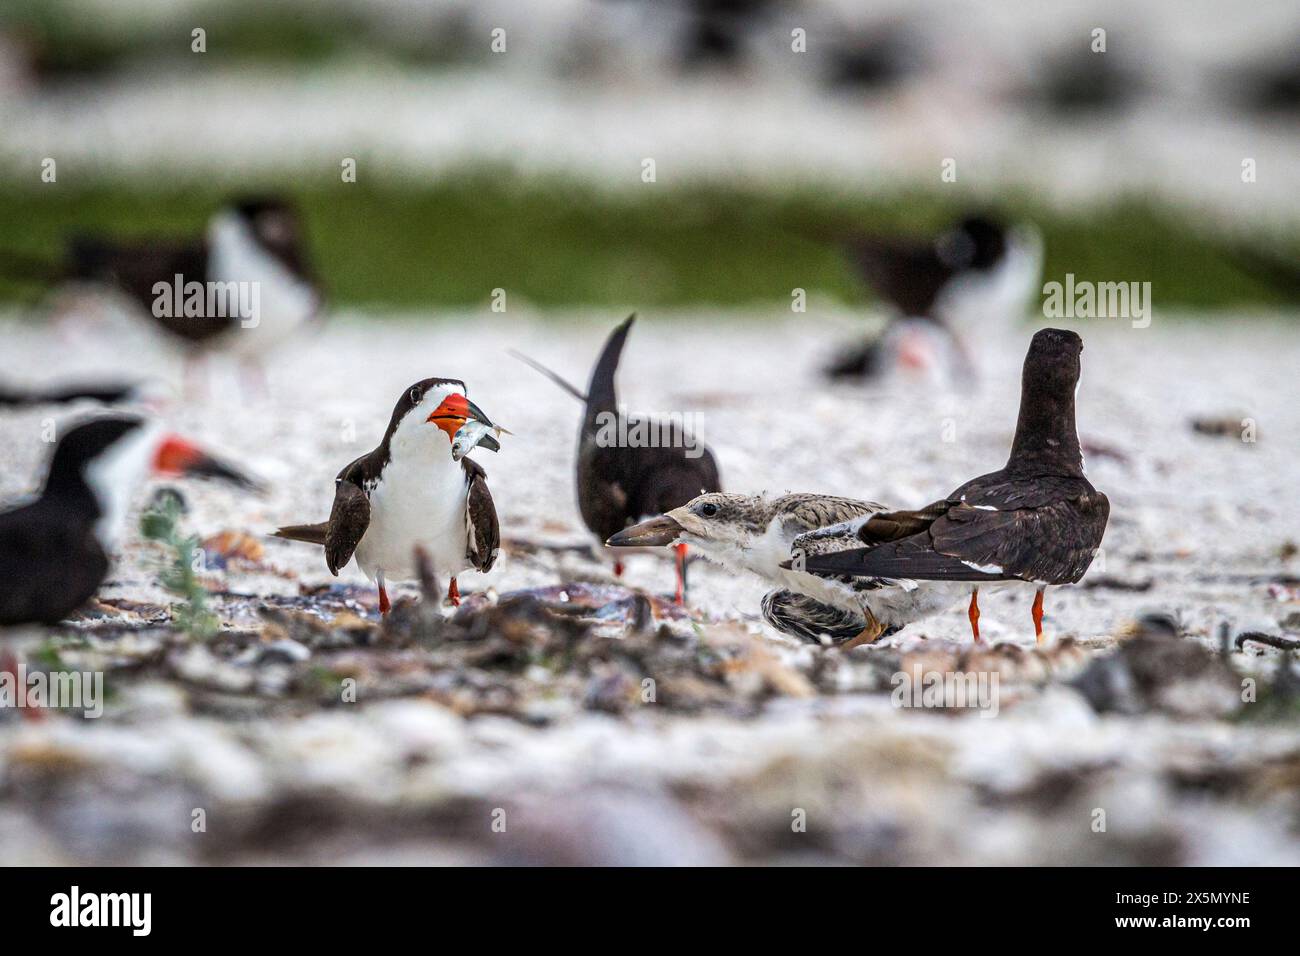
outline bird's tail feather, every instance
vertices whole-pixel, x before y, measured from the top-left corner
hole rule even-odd
[[[855,549],[820,555],[809,556],[804,560],[802,570],[812,574],[825,576],[848,575],[856,577],[974,582],[1007,580],[1010,576],[1000,571],[985,571],[955,557],[931,551],[912,551],[902,554],[898,552],[899,542],[891,542],[876,547]],[[792,562],[784,562],[781,567],[792,567]]]
[[[288,526],[277,529],[271,536],[324,546],[326,540],[327,522],[320,523]]]
[[[545,366],[533,359],[513,349],[508,349],[508,354],[523,362],[548,378],[553,382],[579,400],[585,403],[588,397],[566,380]]]
[[[601,411],[614,411],[616,406],[615,378],[622,350],[628,333],[636,317],[634,313],[613,330],[606,342],[592,374],[587,393],[588,411],[589,417]]]

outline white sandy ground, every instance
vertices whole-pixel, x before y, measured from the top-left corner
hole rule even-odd
[[[896,711],[883,693],[773,700],[754,718],[643,713],[624,721],[577,710],[542,730],[494,716],[464,720],[426,700],[393,701],[274,720],[191,716],[181,689],[153,681],[133,689],[101,720],[0,721],[0,845],[5,862],[120,860],[184,862],[213,852],[190,842],[190,808],[218,806],[242,818],[290,796],[336,795],[378,812],[416,811],[461,799],[514,808],[534,839],[496,853],[490,844],[421,832],[377,842],[349,838],[346,824],[295,852],[304,861],[546,859],[665,862],[849,858],[880,862],[1077,862],[1300,863],[1296,771],[1300,726],[1228,722],[1205,716],[1097,717],[1078,693],[1053,681],[1017,685],[994,720]],[[1082,437],[1128,458],[1092,456],[1088,476],[1112,501],[1103,572],[1129,581],[1154,580],[1147,593],[1073,587],[1049,593],[1046,623],[1052,638],[1077,637],[1089,656],[1111,647],[1114,632],[1142,609],[1167,609],[1207,643],[1219,624],[1278,633],[1300,606],[1293,592],[1247,580],[1296,572],[1300,560],[1279,555],[1300,533],[1294,502],[1300,471],[1300,390],[1294,369],[1300,338],[1295,323],[1224,314],[1193,321],[1159,313],[1149,330],[1108,319],[1074,324],[1085,340],[1079,419]],[[337,468],[377,442],[399,390],[426,375],[461,376],[482,409],[515,432],[497,456],[480,451],[507,538],[583,543],[572,484],[578,403],[503,352],[518,347],[581,384],[617,312],[544,315],[520,312],[336,318],[317,335],[272,358],[269,401],[242,392],[233,371],[215,362],[211,397],[175,407],[172,424],[268,480],[270,492],[256,499],[216,486],[184,485],[190,529],[266,532],[280,523],[324,518]],[[829,350],[864,319],[811,305],[809,315],[699,312],[643,315],[627,343],[620,394],[635,410],[699,413],[729,491],[820,491],[918,507],[1004,462],[1015,420],[1021,361],[1032,327],[992,334],[981,346],[984,382],[973,395],[915,387],[826,386],[815,370]],[[69,339],[9,316],[0,331],[0,372],[9,381],[148,375],[176,378],[178,359],[132,327],[83,327]],[[705,629],[739,619],[786,659],[827,652],[789,645],[756,622],[762,583],[698,562],[692,566],[692,606]],[[45,409],[0,417],[0,495],[6,501],[38,484]],[[319,550],[270,540],[266,562],[297,577],[233,572],[210,579],[235,592],[279,595],[331,580]],[[1281,782],[1243,802],[1172,792],[1168,775],[1203,763],[1279,768]],[[606,573],[581,557],[503,557],[490,576],[464,575],[462,591],[547,585]],[[982,630],[990,641],[1033,645],[1027,593],[984,596]],[[31,765],[86,767],[81,795],[43,812],[29,798]],[[143,547],[131,544],[105,594],[166,603]],[[911,651],[969,640],[964,607],[900,632],[890,645]],[[1086,772],[1088,788],[1043,805],[1016,793],[1052,771]],[[1258,442],[1193,435],[1191,417],[1231,415],[1257,422]],[[628,582],[663,593],[671,587],[670,565],[652,554],[629,559]],[[759,838],[788,830],[792,807],[808,810],[809,832],[834,826],[835,843]],[[1237,655],[1242,670],[1268,678],[1277,660],[1274,653]],[[1091,833],[1089,813],[1107,807],[1109,836]],[[143,797],[140,780],[160,785]]]

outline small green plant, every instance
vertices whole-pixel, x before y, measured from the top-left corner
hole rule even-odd
[[[181,602],[173,606],[173,621],[177,629],[193,638],[206,639],[216,634],[220,628],[220,620],[208,607],[208,593],[199,580],[197,572],[201,567],[201,554],[198,536],[184,536],[180,526],[182,507],[178,497],[165,496],[142,517],[141,532],[146,539],[157,541],[172,552],[172,562],[161,571],[160,582],[168,590],[182,598]]]
[[[29,654],[29,662],[37,665],[49,671],[60,671],[66,669],[58,648],[51,640],[47,639],[39,647]]]

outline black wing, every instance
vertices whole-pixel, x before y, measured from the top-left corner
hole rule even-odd
[[[1058,584],[1076,583],[1087,570],[1102,539],[1109,515],[1109,502],[1105,495],[1095,490],[1077,497],[1061,499],[1034,507],[1006,511],[986,510],[966,504],[956,506],[930,528],[930,536],[937,553],[954,556],[976,566],[1000,568],[1004,577]]]
[[[819,574],[847,574],[880,577],[979,582],[1018,579],[1057,584],[1073,583],[1082,577],[1101,542],[1110,511],[1106,496],[1088,486],[1076,494],[1045,500],[1047,492],[1026,487],[1014,489],[1000,499],[1004,507],[969,501],[941,502],[919,512],[892,513],[871,518],[861,532],[864,539],[873,534],[886,537],[922,524],[922,529],[902,538],[881,541],[873,546],[807,559],[806,570]],[[1028,502],[1023,507],[1005,507],[1010,498]],[[995,497],[987,491],[984,500]]]
[[[239,324],[238,316],[207,315],[206,304],[199,315],[157,315],[153,309],[156,298],[155,287],[160,281],[168,287],[164,295],[170,295],[178,274],[182,285],[182,306],[184,302],[184,287],[193,281],[202,284],[207,281],[208,248],[203,240],[179,242],[173,239],[147,239],[129,242],[119,242],[92,237],[73,239],[70,245],[68,270],[71,277],[112,283],[136,301],[159,325],[175,335],[192,342],[202,341],[224,333]]]
[[[500,542],[499,524],[494,504],[486,483],[486,474],[482,467],[465,457],[462,461],[469,485],[466,507],[467,537],[467,556],[477,570],[485,573],[491,569],[499,552]]]
[[[577,494],[579,509],[585,524],[596,536],[604,540],[621,530],[637,516],[628,517],[630,510],[627,483],[627,469],[622,459],[631,449],[599,446],[591,437],[584,435],[580,441],[577,468]]]
[[[346,566],[366,531],[370,520],[370,504],[366,492],[351,480],[342,477],[336,480],[336,493],[326,531],[324,545],[327,564],[332,574],[337,576],[339,569]]]
[[[862,280],[882,299],[888,302],[905,316],[933,318],[931,311],[940,291],[953,275],[953,270],[940,259],[931,243],[860,236],[846,240],[845,251]]]
[[[929,529],[933,522],[944,515],[958,501],[945,499],[917,510],[884,511],[872,516],[862,527],[859,532],[859,538],[867,545],[881,544],[902,539]]]

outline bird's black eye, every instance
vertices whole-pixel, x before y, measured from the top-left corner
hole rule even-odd
[[[409,396],[412,403],[418,405],[422,398],[422,393],[418,387],[413,387],[410,391]]]
[[[698,513],[703,517],[710,518],[716,516],[719,510],[717,505],[713,503],[704,503],[699,508]]]

